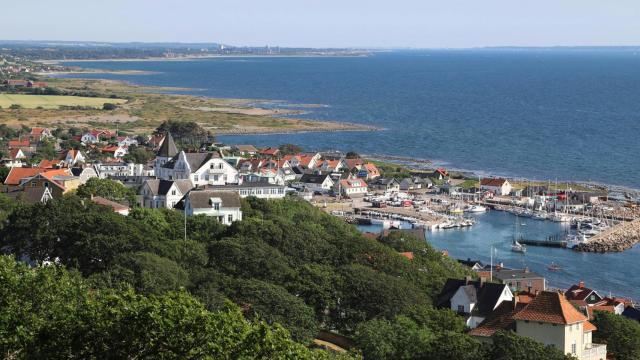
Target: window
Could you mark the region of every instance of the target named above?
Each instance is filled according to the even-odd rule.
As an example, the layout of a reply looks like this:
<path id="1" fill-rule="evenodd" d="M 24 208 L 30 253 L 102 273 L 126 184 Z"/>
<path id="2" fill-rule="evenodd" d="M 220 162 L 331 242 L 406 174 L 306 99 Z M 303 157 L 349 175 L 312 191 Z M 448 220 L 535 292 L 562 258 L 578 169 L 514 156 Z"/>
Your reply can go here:
<path id="1" fill-rule="evenodd" d="M 232 214 L 228 214 L 228 221 L 229 223 L 233 222 L 233 216 Z"/>
<path id="2" fill-rule="evenodd" d="M 213 206 L 214 210 L 220 210 L 220 203 L 216 202 L 217 203 L 213 203 Z"/>
<path id="3" fill-rule="evenodd" d="M 464 311 L 464 305 L 459 305 L 457 306 L 457 310 L 459 313 L 463 313 Z"/>
<path id="4" fill-rule="evenodd" d="M 176 190 L 172 190 L 171 193 L 171 195 L 176 195 Z"/>
<path id="5" fill-rule="evenodd" d="M 575 355 L 577 352 L 577 345 L 575 340 L 574 340 L 571 346 L 571 353 Z"/>

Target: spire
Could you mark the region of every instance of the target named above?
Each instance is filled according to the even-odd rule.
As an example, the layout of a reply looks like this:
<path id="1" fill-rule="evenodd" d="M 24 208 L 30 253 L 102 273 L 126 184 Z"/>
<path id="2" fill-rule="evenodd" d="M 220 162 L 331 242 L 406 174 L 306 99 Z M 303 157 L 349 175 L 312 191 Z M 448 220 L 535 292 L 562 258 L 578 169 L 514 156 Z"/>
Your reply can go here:
<path id="1" fill-rule="evenodd" d="M 175 156 L 178 152 L 177 148 L 173 139 L 170 132 L 167 132 L 160 148 L 157 154 L 158 157 L 164 157 L 171 158 Z"/>

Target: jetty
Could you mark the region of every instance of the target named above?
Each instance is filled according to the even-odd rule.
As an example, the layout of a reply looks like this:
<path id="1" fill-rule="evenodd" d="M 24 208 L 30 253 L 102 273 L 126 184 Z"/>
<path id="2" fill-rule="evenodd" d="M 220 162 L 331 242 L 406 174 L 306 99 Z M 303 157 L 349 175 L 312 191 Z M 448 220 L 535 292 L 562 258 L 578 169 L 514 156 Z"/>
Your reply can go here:
<path id="1" fill-rule="evenodd" d="M 564 240 L 539 240 L 525 239 L 521 239 L 517 241 L 523 245 L 536 246 L 547 247 L 562 248 L 566 248 L 568 244 L 568 242 Z"/>
<path id="2" fill-rule="evenodd" d="M 587 242 L 577 245 L 574 250 L 586 252 L 598 252 L 602 253 L 607 252 L 620 252 L 628 249 L 632 247 L 640 241 L 640 219 L 629 222 L 624 222 L 604 231 L 588 240 Z"/>

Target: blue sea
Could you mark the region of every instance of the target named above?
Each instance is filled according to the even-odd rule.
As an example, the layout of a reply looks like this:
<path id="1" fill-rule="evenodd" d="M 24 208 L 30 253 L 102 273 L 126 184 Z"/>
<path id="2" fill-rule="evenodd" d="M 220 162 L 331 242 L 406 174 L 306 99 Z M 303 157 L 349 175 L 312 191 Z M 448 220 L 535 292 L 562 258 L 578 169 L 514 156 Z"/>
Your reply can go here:
<path id="1" fill-rule="evenodd" d="M 229 58 L 183 61 L 81 62 L 65 64 L 100 69 L 153 71 L 151 75 L 82 74 L 70 76 L 118 79 L 140 84 L 192 88 L 182 93 L 213 97 L 259 99 L 268 101 L 264 104 L 306 109 L 306 118 L 361 123 L 385 129 L 377 132 L 312 133 L 239 136 L 220 136 L 221 140 L 234 143 L 253 143 L 259 145 L 276 145 L 287 142 L 299 144 L 310 150 L 330 149 L 353 150 L 363 153 L 395 155 L 432 160 L 452 168 L 515 177 L 523 177 L 542 180 L 566 180 L 589 181 L 640 188 L 640 53 L 627 50 L 493 50 L 403 51 L 380 53 L 365 57 L 261 57 Z"/>
<path id="2" fill-rule="evenodd" d="M 386 130 L 375 132 L 341 132 L 232 136 L 219 136 L 223 142 L 263 145 L 294 143 L 311 150 L 337 149 L 370 154 L 385 154 L 433 160 L 453 168 L 492 174 L 535 179 L 590 181 L 640 188 L 640 54 L 623 50 L 511 50 L 412 51 L 379 53 L 366 57 L 256 57 L 177 61 L 89 62 L 66 63 L 89 68 L 151 71 L 150 75 L 83 74 L 66 76 L 118 79 L 138 84 L 191 88 L 181 93 L 212 97 L 256 99 L 264 106 L 284 106 L 309 111 L 304 116 L 311 119 L 344 121 L 372 125 Z M 640 271 L 639 246 L 620 254 L 586 254 L 568 250 L 530 247 L 526 256 L 510 253 L 509 245 L 515 220 L 510 214 L 491 212 L 478 216 L 478 223 L 470 229 L 428 233 L 428 241 L 438 248 L 447 249 L 453 257 L 478 259 L 487 262 L 492 247 L 497 249 L 496 258 L 512 268 L 526 266 L 546 276 L 552 286 L 565 287 L 582 279 L 590 286 L 603 292 L 640 299 L 640 284 L 636 279 Z M 562 231 L 559 224 L 525 220 L 524 235 L 541 239 Z M 553 261 L 565 267 L 562 272 L 549 272 L 546 267 Z"/>

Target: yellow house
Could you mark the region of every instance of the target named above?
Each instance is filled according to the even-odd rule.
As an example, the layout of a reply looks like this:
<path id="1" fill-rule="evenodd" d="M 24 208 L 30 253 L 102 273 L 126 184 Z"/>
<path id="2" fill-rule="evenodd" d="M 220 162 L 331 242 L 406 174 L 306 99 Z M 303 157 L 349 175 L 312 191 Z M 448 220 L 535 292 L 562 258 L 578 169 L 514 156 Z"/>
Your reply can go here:
<path id="1" fill-rule="evenodd" d="M 606 345 L 592 343 L 592 332 L 596 330 L 595 326 L 588 321 L 587 317 L 577 310 L 566 298 L 562 293 L 550 291 L 543 291 L 529 304 L 525 308 L 513 315 L 516 333 L 521 336 L 525 336 L 547 345 L 552 345 L 567 354 L 571 354 L 581 360 L 606 360 Z"/>

